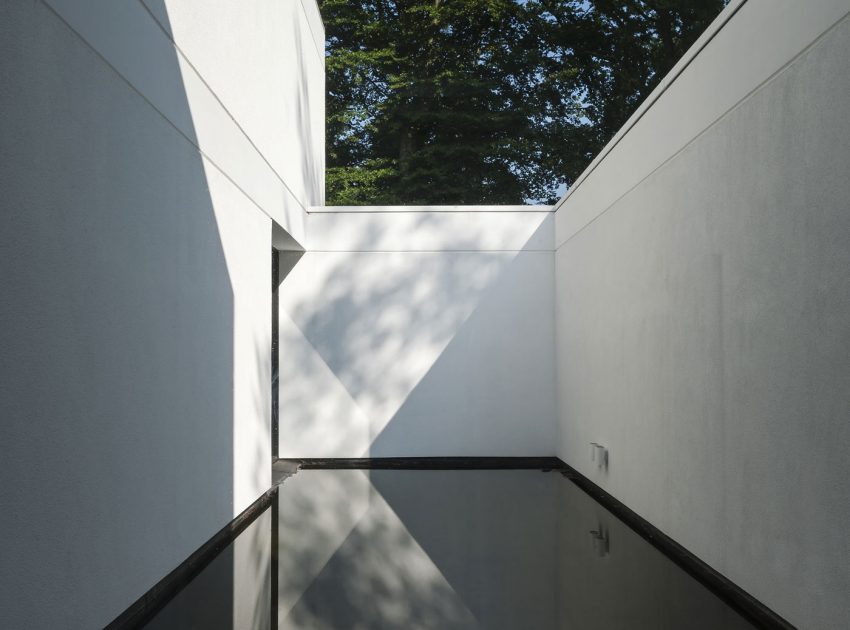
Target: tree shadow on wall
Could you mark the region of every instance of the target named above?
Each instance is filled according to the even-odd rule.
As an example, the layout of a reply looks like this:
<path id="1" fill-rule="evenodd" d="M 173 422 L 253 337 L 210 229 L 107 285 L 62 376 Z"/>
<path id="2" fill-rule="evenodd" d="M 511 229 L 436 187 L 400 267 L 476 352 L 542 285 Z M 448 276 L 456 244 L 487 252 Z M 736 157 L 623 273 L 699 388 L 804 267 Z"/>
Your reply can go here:
<path id="1" fill-rule="evenodd" d="M 285 284 L 281 307 L 281 345 L 290 355 L 281 355 L 281 436 L 291 435 L 292 444 L 281 450 L 282 457 L 432 455 L 433 439 L 441 440 L 452 431 L 481 431 L 469 424 L 488 409 L 494 411 L 493 433 L 479 440 L 482 453 L 461 452 L 470 442 L 456 442 L 457 455 L 491 454 L 492 444 L 524 429 L 526 437 L 516 447 L 535 455 L 552 446 L 545 436 L 554 419 L 554 350 L 551 343 L 554 321 L 552 252 L 547 240 L 552 228 L 550 214 L 525 235 L 526 244 L 517 249 L 482 248 L 482 242 L 494 242 L 487 233 L 447 233 L 442 218 L 424 212 L 406 222 L 403 230 L 435 243 L 437 249 L 425 251 L 368 251 L 378 243 L 394 244 L 402 235 L 380 233 L 383 227 L 367 221 L 347 251 L 308 252 Z M 515 392 L 513 405 L 500 405 L 499 390 Z"/>

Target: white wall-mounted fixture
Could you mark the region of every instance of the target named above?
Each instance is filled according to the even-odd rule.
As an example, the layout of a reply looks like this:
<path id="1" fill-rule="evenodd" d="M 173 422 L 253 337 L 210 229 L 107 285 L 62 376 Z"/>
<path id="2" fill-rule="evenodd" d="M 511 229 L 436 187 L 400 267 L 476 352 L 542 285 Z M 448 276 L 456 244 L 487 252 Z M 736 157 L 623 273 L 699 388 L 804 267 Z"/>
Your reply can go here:
<path id="1" fill-rule="evenodd" d="M 597 467 L 607 471 L 608 467 L 608 462 L 609 456 L 607 447 L 595 442 L 591 442 L 591 460 L 597 462 Z"/>

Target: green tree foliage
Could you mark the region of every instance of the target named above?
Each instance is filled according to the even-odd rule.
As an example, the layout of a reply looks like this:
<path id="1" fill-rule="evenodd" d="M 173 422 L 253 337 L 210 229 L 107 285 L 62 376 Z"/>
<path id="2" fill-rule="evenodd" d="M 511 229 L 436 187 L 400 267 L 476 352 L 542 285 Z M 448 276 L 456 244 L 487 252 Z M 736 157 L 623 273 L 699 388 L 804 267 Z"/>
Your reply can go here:
<path id="1" fill-rule="evenodd" d="M 499 204 L 554 199 L 559 185 L 570 184 L 721 9 L 725 0 L 323 0 L 321 7 L 326 29 L 327 109 L 327 199 L 329 204 Z"/>

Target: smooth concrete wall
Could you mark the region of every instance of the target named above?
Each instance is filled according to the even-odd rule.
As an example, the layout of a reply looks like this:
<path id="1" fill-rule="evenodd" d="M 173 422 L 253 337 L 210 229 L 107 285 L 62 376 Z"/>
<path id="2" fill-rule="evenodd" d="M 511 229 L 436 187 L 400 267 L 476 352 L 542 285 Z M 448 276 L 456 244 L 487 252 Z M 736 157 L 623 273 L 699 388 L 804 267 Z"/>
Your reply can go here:
<path id="1" fill-rule="evenodd" d="M 211 2 L 203 0 L 111 2 L 107 0 L 45 0 L 50 8 L 187 139 L 264 213 L 296 240 L 293 250 L 303 241 L 306 207 L 324 202 L 324 75 L 323 34 L 317 8 L 313 0 L 264 0 L 246 5 L 222 0 Z"/>
<path id="2" fill-rule="evenodd" d="M 322 73 L 314 6 L 296 1 L 240 4 L 229 3 L 14 0 L 0 6 L 0 195 L 3 199 L 0 289 L 5 297 L 0 312 L 0 430 L 3 521 L 0 572 L 0 627 L 91 628 L 105 625 L 270 486 L 270 413 L 271 249 L 274 236 L 284 235 L 293 248 L 303 241 L 305 208 L 321 198 Z M 220 63 L 224 33 L 231 64 Z M 252 111 L 248 103 L 266 99 Z"/>
<path id="3" fill-rule="evenodd" d="M 280 289 L 280 457 L 495 456 L 553 455 L 555 430 L 553 216 L 548 207 L 490 207 L 483 208 L 427 207 L 316 208 L 307 218 L 307 250 L 282 282 Z"/>
<path id="4" fill-rule="evenodd" d="M 574 188 L 557 209 L 556 297 L 558 362 L 559 456 L 794 624 L 808 628 L 842 628 L 850 616 L 850 535 L 844 525 L 850 518 L 850 423 L 850 180 L 847 176 L 850 159 L 850 1 L 751 0 L 732 4 L 677 69 Z M 591 441 L 610 448 L 608 472 L 591 461 Z"/>
<path id="5" fill-rule="evenodd" d="M 300 241 L 303 237 L 303 220 L 306 207 L 324 204 L 324 97 L 324 30 L 315 0 L 252 0 L 250 10 L 246 10 L 245 3 L 231 0 L 182 0 L 165 3 L 161 0 L 143 0 L 145 7 L 150 10 L 221 103 L 233 117 L 249 142 L 266 164 L 261 169 L 264 179 L 276 181 L 276 186 L 264 181 L 278 195 L 270 211 L 283 216 L 279 223 Z M 246 171 L 259 166 L 245 164 Z"/>

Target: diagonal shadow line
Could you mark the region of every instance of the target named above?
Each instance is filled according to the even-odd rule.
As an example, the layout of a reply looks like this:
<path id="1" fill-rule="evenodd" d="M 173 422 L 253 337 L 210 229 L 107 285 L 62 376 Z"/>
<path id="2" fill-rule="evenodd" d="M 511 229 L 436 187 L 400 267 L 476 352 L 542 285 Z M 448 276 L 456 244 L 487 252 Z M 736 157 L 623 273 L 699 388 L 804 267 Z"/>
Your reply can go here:
<path id="1" fill-rule="evenodd" d="M 425 546 L 414 534 L 410 529 L 405 521 L 397 511 L 393 504 L 377 486 L 372 479 L 372 475 L 376 471 L 370 471 L 369 479 L 372 491 L 381 499 L 404 530 L 416 544 L 418 548 L 430 561 L 439 574 L 445 581 L 457 596 L 476 623 L 480 625 L 481 621 L 472 609 L 466 602 L 458 589 L 452 582 L 438 563 L 427 550 Z"/>
<path id="2" fill-rule="evenodd" d="M 555 215 L 550 213 L 541 222 L 520 250 L 516 251 L 513 257 L 505 263 L 503 267 L 491 281 L 479 297 L 478 303 L 458 326 L 454 333 L 434 360 L 429 368 L 417 381 L 411 388 L 392 417 L 373 438 L 368 449 L 361 457 L 368 457 L 374 453 L 376 445 L 393 429 L 393 425 L 398 423 L 405 408 L 426 380 L 434 374 L 441 361 L 450 351 L 453 344 L 462 334 L 465 330 L 481 313 L 483 308 L 489 303 L 493 296 L 498 294 L 504 282 L 514 269 L 521 254 L 535 253 L 540 254 L 554 254 L 554 250 L 525 249 L 525 245 L 535 240 L 542 231 L 547 229 L 554 230 L 553 224 Z M 405 455 L 411 454 L 391 453 L 380 453 L 376 456 Z M 537 456 L 541 454 L 536 452 L 528 454 Z M 552 421 L 554 429 L 555 418 L 553 414 Z M 554 365 L 551 371 L 554 380 Z M 551 289 L 554 295 L 554 285 Z"/>
<path id="3" fill-rule="evenodd" d="M 287 610 L 282 610 L 278 607 L 278 622 L 279 624 L 281 614 L 285 618 L 290 615 L 312 586 L 325 570 L 328 565 L 334 558 L 340 550 L 350 538 L 359 525 L 368 514 L 370 507 L 367 507 L 352 523 L 345 533 L 341 540 L 332 551 L 327 558 L 314 572 L 312 579 L 302 589 L 297 599 L 289 604 Z M 373 488 L 367 471 L 362 471 L 364 476 L 367 480 L 370 490 Z M 280 592 L 273 594 L 278 600 L 278 606 L 280 606 L 279 602 Z M 283 532 L 278 531 L 278 540 L 281 540 Z M 326 499 L 322 495 L 318 500 L 321 501 Z M 371 504 L 371 493 L 370 491 L 369 501 Z M 279 527 L 283 526 L 278 519 Z M 286 492 L 286 487 L 280 491 Z M 318 471 L 313 471 L 314 475 Z M 281 577 L 286 578 L 286 576 L 278 576 Z M 319 474 L 326 472 L 322 471 Z"/>
<path id="4" fill-rule="evenodd" d="M 179 55 L 191 69 L 222 109 L 232 121 L 241 134 L 247 141 L 275 176 L 306 214 L 308 208 L 295 193 L 277 169 L 226 105 L 218 94 L 181 47 L 176 42 L 169 24 L 163 24 L 160 19 L 148 5 L 148 0 L 138 0 L 140 5 L 166 37 Z M 165 11 L 167 16 L 167 8 Z"/>
<path id="5" fill-rule="evenodd" d="M 506 261 L 503 267 L 491 281 L 480 297 L 478 303 L 463 320 L 459 323 L 457 328 L 434 359 L 430 366 L 410 388 L 404 399 L 399 404 L 393 415 L 371 439 L 369 446 L 361 456 L 367 458 L 374 454 L 375 447 L 388 433 L 392 425 L 397 424 L 400 417 L 401 412 L 406 406 L 411 397 L 415 394 L 425 380 L 431 375 L 454 341 L 479 311 L 482 303 L 486 302 L 494 287 L 498 287 L 506 274 L 517 259 L 519 252 L 517 252 L 510 260 Z M 405 453 L 392 453 L 399 456 L 408 455 Z"/>
<path id="6" fill-rule="evenodd" d="M 287 612 L 287 616 L 293 613 L 308 595 L 311 589 L 329 568 L 339 554 L 358 534 L 358 528 L 374 508 L 373 501 L 378 499 L 394 518 L 397 525 L 401 528 L 401 532 L 394 532 L 395 536 L 406 534 L 416 546 L 416 551 L 426 557 L 435 570 L 456 597 L 465 610 L 478 626 L 483 628 L 479 619 L 466 602 L 458 590 L 449 579 L 433 557 L 428 552 L 423 545 L 410 530 L 390 502 L 371 480 L 371 471 L 363 471 L 368 480 L 369 486 L 369 507 L 357 520 L 352 526 L 344 538 L 323 565 L 316 571 L 313 578 L 296 601 L 292 603 Z M 309 603 L 304 604 L 309 608 Z"/>
<path id="7" fill-rule="evenodd" d="M 289 321 L 292 322 L 293 326 L 307 342 L 315 354 L 320 358 L 322 363 L 333 376 L 343 389 L 348 397 L 355 405 L 358 411 L 369 421 L 370 427 L 377 420 L 367 413 L 366 413 L 358 400 L 359 396 L 351 391 L 351 389 L 339 375 L 338 371 L 332 367 L 322 351 L 313 344 L 309 337 L 301 326 L 299 326 L 292 316 L 284 310 L 282 312 L 286 314 Z M 442 352 L 449 344 L 454 336 L 454 332 L 453 335 L 443 342 L 443 349 L 434 357 L 433 361 L 437 360 Z M 427 372 L 427 369 L 413 384 L 409 385 L 409 389 L 408 393 L 413 390 L 419 381 Z M 457 328 L 455 332 L 459 329 L 472 313 L 475 309 L 473 308 L 470 312 L 460 323 L 456 324 Z M 484 290 L 485 294 L 490 285 L 500 277 L 500 272 L 492 279 Z M 398 407 L 402 406 L 405 401 L 398 402 Z M 501 264 L 508 265 L 510 261 L 501 263 Z M 376 436 L 370 435 L 370 441 Z M 371 389 L 364 392 L 369 393 L 373 391 Z"/>
<path id="8" fill-rule="evenodd" d="M 451 471 L 373 470 L 370 479 L 373 487 L 482 627 L 516 627 L 518 618 L 535 628 L 553 627 L 549 620 L 556 613 L 547 604 L 555 601 L 557 569 L 552 550 L 558 537 L 554 513 L 556 491 L 561 479 L 535 471 L 495 471 L 479 470 Z M 475 552 L 475 538 L 482 540 L 481 547 L 487 550 L 487 561 Z M 493 607 L 511 610 L 507 618 L 493 613 Z M 537 549 L 529 549 L 523 538 L 534 539 Z M 458 559 L 457 553 L 462 545 L 469 557 Z M 545 530 L 529 536 L 535 525 Z M 473 496 L 485 502 L 484 507 L 472 500 Z M 507 510 L 503 518 L 496 517 L 500 509 Z M 495 575 L 510 576 L 506 581 Z"/>
<path id="9" fill-rule="evenodd" d="M 454 332 L 443 342 L 442 347 L 433 359 L 430 366 L 414 382 L 410 384 L 409 389 L 403 400 L 398 403 L 392 417 L 384 423 L 378 432 L 370 436 L 370 446 L 362 456 L 369 457 L 373 446 L 378 439 L 384 432 L 420 385 L 425 377 L 429 374 L 444 355 L 461 330 L 465 328 L 471 319 L 479 310 L 483 302 L 500 283 L 507 272 L 517 259 L 521 251 L 515 251 L 498 253 L 508 253 L 511 255 L 500 262 L 501 267 L 485 287 L 480 292 L 477 303 L 464 318 L 457 323 Z M 469 252 L 475 254 L 494 254 L 498 252 L 483 251 L 479 252 Z M 372 431 L 372 424 L 370 420 L 370 435 Z"/>
<path id="10" fill-rule="evenodd" d="M 356 399 L 345 384 L 339 378 L 336 373 L 327 362 L 322 354 L 310 340 L 303 330 L 285 310 L 281 310 L 278 316 L 285 316 L 289 322 L 291 322 L 293 327 L 301 336 L 319 360 L 323 366 L 327 367 L 327 371 L 335 379 L 345 393 L 352 404 L 365 418 L 369 418 Z"/>
<path id="11" fill-rule="evenodd" d="M 373 394 L 377 391 L 383 393 L 379 388 L 364 388 L 360 394 L 355 394 L 335 369 L 331 365 L 332 361 L 326 358 L 324 351 L 316 347 L 309 339 L 308 334 L 290 318 L 297 328 L 318 354 L 339 383 L 345 388 L 348 396 L 355 401 L 359 401 L 360 396 Z M 431 361 L 435 362 L 450 343 L 456 333 L 468 319 L 475 310 L 474 306 L 464 318 L 453 325 L 454 332 L 440 343 L 441 348 Z M 514 249 L 510 252 L 497 252 L 501 254 L 510 253 L 515 254 L 509 259 L 505 257 L 498 263 L 506 268 L 510 263 L 521 251 Z M 481 295 L 486 294 L 490 286 L 500 278 L 501 269 L 496 274 L 482 289 L 477 289 Z M 368 419 L 370 424 L 370 441 L 377 437 L 371 434 L 373 424 L 379 421 L 389 422 L 380 418 L 375 418 L 364 412 L 364 417 Z M 407 391 L 405 399 L 427 372 L 426 370 L 412 383 L 406 384 Z M 406 254 L 419 254 L 424 252 L 414 251 L 391 252 L 391 253 Z M 490 254 L 495 252 L 481 250 L 470 253 Z M 397 403 L 394 413 L 403 405 L 404 399 Z M 363 411 L 362 405 L 357 405 L 358 410 Z M 354 372 L 352 378 L 356 380 L 357 372 Z M 411 327 L 407 327 L 403 332 L 409 332 Z M 337 347 L 341 342 L 337 341 L 333 347 Z M 375 253 L 373 252 L 355 252 L 359 253 Z"/>
<path id="12" fill-rule="evenodd" d="M 392 416 L 384 424 L 378 432 L 370 436 L 370 444 L 363 456 L 368 457 L 374 445 L 398 416 L 399 412 L 426 377 L 433 371 L 434 367 L 445 354 L 457 336 L 480 310 L 482 304 L 486 304 L 495 289 L 499 288 L 521 254 L 534 253 L 545 254 L 554 253 L 554 213 L 546 212 L 538 225 L 519 249 L 508 252 L 502 251 L 498 253 L 513 253 L 511 257 L 499 263 L 503 266 L 480 292 L 478 302 L 456 326 L 455 330 L 444 343 L 441 350 L 433 359 L 430 368 L 425 371 L 411 384 L 403 400 L 399 402 Z M 358 397 L 332 367 L 325 355 L 311 340 L 304 330 L 286 310 L 281 310 L 299 333 L 344 391 L 357 410 L 369 421 L 370 431 L 376 419 L 364 411 Z M 530 243 L 536 243 L 547 229 L 552 232 L 550 249 L 542 249 L 538 246 L 528 248 Z M 491 250 L 477 250 L 471 253 L 490 254 Z M 285 281 L 281 286 L 281 290 L 285 290 Z"/>

